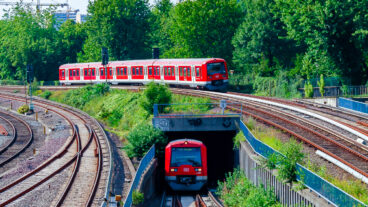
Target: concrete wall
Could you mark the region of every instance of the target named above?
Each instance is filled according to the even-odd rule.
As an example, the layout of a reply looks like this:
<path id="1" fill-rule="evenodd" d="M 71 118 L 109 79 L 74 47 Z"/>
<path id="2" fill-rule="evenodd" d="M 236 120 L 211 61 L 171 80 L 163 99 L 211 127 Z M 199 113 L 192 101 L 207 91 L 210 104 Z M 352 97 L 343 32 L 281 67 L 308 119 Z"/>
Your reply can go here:
<path id="1" fill-rule="evenodd" d="M 216 117 L 212 116 L 210 117 L 206 117 L 200 116 L 202 117 L 154 117 L 152 121 L 154 127 L 159 129 L 165 132 L 182 132 L 189 131 L 193 132 L 198 131 L 237 131 L 237 126 L 239 122 L 240 118 L 239 116 L 234 117 L 228 116 L 222 116 Z"/>
<path id="2" fill-rule="evenodd" d="M 140 192 L 144 194 L 144 203 L 138 206 L 141 207 L 146 206 L 150 206 L 151 203 L 153 199 L 154 199 L 158 196 L 159 192 L 157 189 L 159 189 L 159 185 L 160 185 L 158 177 L 158 167 L 157 169 L 158 163 L 157 158 L 156 158 L 151 161 L 151 162 L 149 166 L 147 166 L 146 170 L 143 174 L 137 188 Z"/>
<path id="3" fill-rule="evenodd" d="M 256 185 L 263 184 L 267 188 L 271 187 L 276 195 L 279 201 L 285 206 L 314 206 L 318 207 L 323 206 L 332 206 L 326 201 L 310 191 L 309 189 L 305 189 L 297 192 L 291 189 L 290 185 L 281 183 L 271 171 L 261 168 L 260 167 L 256 158 L 257 156 L 247 142 L 242 142 L 239 151 L 239 159 L 240 168 L 244 171 L 247 178 Z"/>
<path id="4" fill-rule="evenodd" d="M 326 105 L 330 106 L 337 107 L 337 98 L 315 98 L 311 99 L 305 99 L 306 101 L 313 102 Z"/>

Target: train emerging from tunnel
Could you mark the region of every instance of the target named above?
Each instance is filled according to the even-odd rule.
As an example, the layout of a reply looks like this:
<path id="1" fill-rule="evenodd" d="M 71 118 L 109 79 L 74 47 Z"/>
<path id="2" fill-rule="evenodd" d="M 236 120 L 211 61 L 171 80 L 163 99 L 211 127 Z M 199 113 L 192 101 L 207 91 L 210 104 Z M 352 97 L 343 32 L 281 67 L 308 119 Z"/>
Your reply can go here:
<path id="1" fill-rule="evenodd" d="M 152 81 L 159 83 L 180 87 L 185 87 L 210 90 L 219 91 L 226 91 L 228 84 L 228 72 L 226 60 L 219 58 L 190 58 L 186 59 L 155 59 L 139 60 L 113 61 L 104 67 L 100 62 L 64 64 L 59 67 L 59 80 L 62 85 L 83 84 L 90 84 L 107 82 L 114 85 L 121 84 L 130 84 L 139 85 L 146 84 Z"/>
<path id="2" fill-rule="evenodd" d="M 170 188 L 175 191 L 197 191 L 201 190 L 203 186 L 207 184 L 208 173 L 207 164 L 207 149 L 205 145 L 200 141 L 192 139 L 181 139 L 172 141 L 166 146 L 165 151 L 165 179 Z"/>

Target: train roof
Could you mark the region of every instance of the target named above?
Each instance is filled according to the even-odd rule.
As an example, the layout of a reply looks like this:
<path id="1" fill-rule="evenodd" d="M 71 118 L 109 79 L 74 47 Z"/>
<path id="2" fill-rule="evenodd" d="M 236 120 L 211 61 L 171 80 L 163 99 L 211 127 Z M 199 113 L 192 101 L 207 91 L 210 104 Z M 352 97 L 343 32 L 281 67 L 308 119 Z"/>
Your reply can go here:
<path id="1" fill-rule="evenodd" d="M 108 66 L 106 67 L 112 67 L 124 65 L 125 66 L 133 66 L 146 65 L 165 64 L 169 66 L 170 66 L 170 64 L 176 65 L 177 64 L 204 64 L 208 62 L 216 61 L 217 60 L 224 61 L 224 59 L 220 58 L 186 58 L 184 59 L 154 59 L 136 60 L 114 61 L 109 62 Z M 60 68 L 64 68 L 83 67 L 102 67 L 102 66 L 101 62 L 92 62 L 88 63 L 76 63 L 64 64 L 60 66 Z"/>
<path id="2" fill-rule="evenodd" d="M 187 142 L 190 144 L 200 145 L 204 145 L 201 141 L 192 139 L 177 139 L 179 140 L 174 140 L 170 142 L 169 143 L 167 146 L 168 147 L 170 147 L 174 145 L 179 145 L 184 143 Z"/>

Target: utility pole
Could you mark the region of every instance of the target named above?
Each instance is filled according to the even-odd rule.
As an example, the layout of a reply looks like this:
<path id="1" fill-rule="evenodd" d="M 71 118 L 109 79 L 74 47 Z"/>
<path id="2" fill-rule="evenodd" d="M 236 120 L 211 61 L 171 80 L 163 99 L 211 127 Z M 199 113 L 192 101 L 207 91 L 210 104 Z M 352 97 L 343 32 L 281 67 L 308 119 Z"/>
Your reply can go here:
<path id="1" fill-rule="evenodd" d="M 101 54 L 102 52 L 102 64 L 104 68 L 105 74 L 106 84 L 107 82 L 107 66 L 109 59 L 108 53 L 108 49 L 106 47 L 102 47 Z"/>

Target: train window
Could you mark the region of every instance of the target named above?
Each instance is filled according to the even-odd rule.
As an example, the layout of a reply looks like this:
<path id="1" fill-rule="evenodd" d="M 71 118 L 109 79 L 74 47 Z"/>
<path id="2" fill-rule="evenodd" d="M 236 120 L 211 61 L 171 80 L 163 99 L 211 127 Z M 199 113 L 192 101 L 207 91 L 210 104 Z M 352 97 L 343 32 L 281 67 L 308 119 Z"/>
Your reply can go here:
<path id="1" fill-rule="evenodd" d="M 111 68 L 109 68 L 109 75 L 112 76 L 113 76 L 113 72 Z"/>
<path id="2" fill-rule="evenodd" d="M 161 67 L 157 66 L 155 68 L 155 75 L 158 76 L 160 75 L 160 68 Z"/>
<path id="3" fill-rule="evenodd" d="M 72 77 L 72 70 L 69 70 L 69 77 Z"/>
<path id="4" fill-rule="evenodd" d="M 139 68 L 140 74 L 138 75 L 143 75 L 143 67 L 141 67 Z"/>
<path id="5" fill-rule="evenodd" d="M 148 68 L 148 75 L 150 75 L 151 77 L 153 68 L 152 66 Z"/>
<path id="6" fill-rule="evenodd" d="M 100 68 L 100 75 L 103 76 L 104 76 L 104 69 L 102 68 Z"/>
<path id="7" fill-rule="evenodd" d="M 88 70 L 86 69 L 84 69 L 84 76 L 88 76 Z"/>
<path id="8" fill-rule="evenodd" d="M 225 66 L 224 62 L 218 62 L 216 63 L 208 63 L 207 66 L 207 71 L 208 75 L 212 75 L 218 73 L 222 74 L 226 74 Z"/>
<path id="9" fill-rule="evenodd" d="M 77 69 L 76 72 L 77 72 L 77 76 L 79 76 L 79 69 Z"/>
<path id="10" fill-rule="evenodd" d="M 63 69 L 61 72 L 62 79 L 63 78 L 65 77 L 65 73 Z"/>
<path id="11" fill-rule="evenodd" d="M 201 68 L 200 67 L 196 67 L 196 77 L 200 77 L 201 76 L 200 72 L 201 74 Z"/>
<path id="12" fill-rule="evenodd" d="M 95 69 L 92 69 L 91 73 L 92 71 L 92 76 L 95 76 Z"/>
<path id="13" fill-rule="evenodd" d="M 127 68 L 125 66 L 123 69 L 123 75 L 125 75 L 126 77 L 127 73 Z"/>
<path id="14" fill-rule="evenodd" d="M 186 67 L 187 71 L 187 77 L 191 77 L 191 71 L 190 67 Z"/>
<path id="15" fill-rule="evenodd" d="M 171 161 L 170 165 L 173 167 L 178 167 L 182 165 L 191 165 L 195 167 L 199 167 L 202 166 L 201 157 L 201 152 L 199 147 L 173 147 L 172 150 L 171 157 Z"/>

